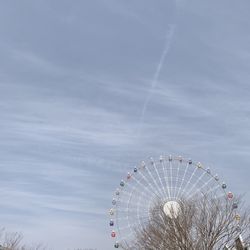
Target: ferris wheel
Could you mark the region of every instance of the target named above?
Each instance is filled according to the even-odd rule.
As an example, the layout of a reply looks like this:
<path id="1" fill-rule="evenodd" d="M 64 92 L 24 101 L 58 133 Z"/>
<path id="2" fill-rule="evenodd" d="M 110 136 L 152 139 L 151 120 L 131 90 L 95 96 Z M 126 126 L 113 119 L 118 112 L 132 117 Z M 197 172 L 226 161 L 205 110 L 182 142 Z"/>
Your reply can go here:
<path id="1" fill-rule="evenodd" d="M 189 200 L 211 194 L 216 197 L 225 197 L 229 199 L 233 198 L 233 193 L 227 191 L 227 185 L 219 179 L 218 175 L 213 173 L 210 169 L 204 166 L 199 162 L 194 162 L 190 159 L 185 159 L 181 156 L 175 157 L 171 156 L 161 156 L 155 161 L 152 157 L 147 161 L 143 161 L 130 172 L 129 172 L 125 178 L 121 180 L 119 186 L 114 193 L 112 203 L 112 207 L 109 212 L 110 218 L 109 224 L 111 228 L 111 237 L 114 238 L 114 247 L 124 249 L 133 249 L 133 245 L 135 228 L 143 229 L 150 219 L 150 211 L 156 199 L 160 201 L 163 205 L 163 210 L 166 215 L 170 215 L 170 208 L 177 212 L 179 208 L 182 199 Z M 233 205 L 237 208 L 237 204 Z"/>

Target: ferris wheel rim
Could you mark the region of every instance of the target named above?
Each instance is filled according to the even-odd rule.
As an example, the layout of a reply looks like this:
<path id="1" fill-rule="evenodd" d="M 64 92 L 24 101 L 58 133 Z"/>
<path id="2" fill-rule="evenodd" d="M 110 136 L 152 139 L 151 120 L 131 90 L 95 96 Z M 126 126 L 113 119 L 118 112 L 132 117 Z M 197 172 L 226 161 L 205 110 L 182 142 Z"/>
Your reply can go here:
<path id="1" fill-rule="evenodd" d="M 143 188 L 149 193 L 153 193 L 157 197 L 161 199 L 162 195 L 167 194 L 174 193 L 174 197 L 168 196 L 170 202 L 171 201 L 176 201 L 180 198 L 179 194 L 180 190 L 182 195 L 187 185 L 189 186 L 197 170 L 201 170 L 203 175 L 200 175 L 196 181 L 191 187 L 192 191 L 205 175 L 210 177 L 209 181 L 215 181 L 217 185 L 214 187 L 220 189 L 225 197 L 227 196 L 227 185 L 219 179 L 218 175 L 213 173 L 209 168 L 205 168 L 205 166 L 199 162 L 194 162 L 190 159 L 186 159 L 180 156 L 171 157 L 173 156 L 169 155 L 168 157 L 160 156 L 157 162 L 151 157 L 148 162 L 142 161 L 139 165 L 134 167 L 134 171 L 127 174 L 127 178 L 121 180 L 119 189 L 118 187 L 113 197 L 113 202 L 115 200 L 113 207 L 115 211 L 115 217 L 117 233 L 117 237 L 119 240 L 121 247 L 124 243 L 128 247 L 131 247 L 126 240 L 126 238 L 121 231 L 123 229 L 120 225 L 121 220 L 119 219 L 120 213 L 127 213 L 128 228 L 132 234 L 132 231 L 129 219 L 129 215 L 130 204 L 133 194 L 136 190 L 136 184 L 132 189 L 133 193 L 132 191 L 129 195 L 129 200 L 127 203 L 127 210 L 121 210 L 119 206 L 121 199 L 121 194 L 125 192 L 125 187 L 129 186 L 132 180 L 135 180 L 136 183 L 142 179 L 138 180 L 135 177 L 141 174 L 141 179 L 145 178 L 142 171 L 146 170 L 148 175 L 147 178 L 152 178 L 152 183 L 148 183 L 148 186 Z M 172 162 L 177 162 L 185 165 L 185 172 L 184 179 L 188 170 L 192 166 L 194 170 L 191 175 L 189 181 L 185 183 L 184 189 L 182 189 L 183 179 L 177 191 L 176 185 L 174 188 L 173 185 L 173 181 L 172 174 L 173 176 Z M 170 165 L 169 172 L 171 184 L 170 186 L 164 186 L 163 180 L 166 184 L 166 174 L 165 170 L 163 170 L 163 177 L 160 177 L 156 164 L 161 164 L 163 169 L 164 169 L 164 164 L 168 161 Z M 137 222 L 134 223 L 141 228 L 144 228 L 140 220 L 144 219 L 139 216 L 139 206 L 137 201 L 137 214 L 136 212 Z M 152 176 L 150 171 L 149 166 L 154 169 L 158 179 L 159 183 L 154 183 L 156 182 Z M 176 183 L 178 182 L 179 168 L 178 164 Z M 146 194 L 140 192 L 139 202 L 144 194 L 144 197 Z M 154 191 L 153 186 L 157 187 L 158 190 Z M 149 211 L 150 202 L 148 202 L 148 206 L 147 210 Z M 189 195 L 188 199 L 192 198 L 193 195 Z M 205 187 L 209 183 L 204 183 Z M 162 189 L 157 186 L 162 185 Z M 169 202 L 165 200 L 165 204 Z M 199 191 L 203 190 L 201 188 Z"/>

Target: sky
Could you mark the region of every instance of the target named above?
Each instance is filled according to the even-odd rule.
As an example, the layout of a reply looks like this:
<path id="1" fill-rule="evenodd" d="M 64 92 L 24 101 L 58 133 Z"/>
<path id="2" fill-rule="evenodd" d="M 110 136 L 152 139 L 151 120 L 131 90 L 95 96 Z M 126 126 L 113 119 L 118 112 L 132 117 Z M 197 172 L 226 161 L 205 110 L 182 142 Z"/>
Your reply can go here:
<path id="1" fill-rule="evenodd" d="M 235 1 L 231 0 L 93 0 L 52 0 L 22 1 L 0 1 L 0 202 L 0 227 L 4 227 L 9 231 L 23 231 L 25 242 L 42 242 L 56 250 L 67 250 L 76 248 L 106 250 L 114 249 L 110 234 L 108 211 L 111 206 L 112 196 L 122 177 L 139 162 L 151 156 L 168 155 L 179 155 L 199 161 L 208 166 L 221 177 L 235 194 L 243 194 L 249 206 L 250 143 L 250 2 L 246 0 Z"/>

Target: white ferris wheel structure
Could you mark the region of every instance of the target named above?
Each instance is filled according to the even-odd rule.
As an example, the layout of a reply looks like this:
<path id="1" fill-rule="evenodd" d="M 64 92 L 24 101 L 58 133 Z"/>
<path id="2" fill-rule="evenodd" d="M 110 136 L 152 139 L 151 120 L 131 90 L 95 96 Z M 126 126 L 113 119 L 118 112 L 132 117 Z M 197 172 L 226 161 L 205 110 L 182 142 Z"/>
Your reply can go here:
<path id="1" fill-rule="evenodd" d="M 170 155 L 168 156 L 161 156 L 155 161 L 152 157 L 147 161 L 143 161 L 130 172 L 120 182 L 119 187 L 115 190 L 112 201 L 112 207 L 109 212 L 110 219 L 109 224 L 111 228 L 111 237 L 114 238 L 114 247 L 124 249 L 133 249 L 133 243 L 135 235 L 135 229 L 143 229 L 150 219 L 150 211 L 157 200 L 162 203 L 165 214 L 168 215 L 171 208 L 178 212 L 179 206 L 182 199 L 189 200 L 211 194 L 216 197 L 225 197 L 228 199 L 233 199 L 233 193 L 227 190 L 227 185 L 219 179 L 218 175 L 213 173 L 210 169 L 199 162 L 195 162 L 190 159 L 186 159 L 180 156 L 174 157 Z M 235 208 L 238 204 L 234 204 Z"/>

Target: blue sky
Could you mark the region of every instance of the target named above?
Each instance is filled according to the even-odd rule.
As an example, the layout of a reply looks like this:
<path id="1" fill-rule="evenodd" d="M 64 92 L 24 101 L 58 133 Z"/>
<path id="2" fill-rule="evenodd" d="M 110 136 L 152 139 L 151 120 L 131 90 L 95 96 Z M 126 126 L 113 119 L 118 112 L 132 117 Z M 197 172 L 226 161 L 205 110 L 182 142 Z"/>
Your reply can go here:
<path id="1" fill-rule="evenodd" d="M 209 166 L 223 178 L 234 192 L 245 195 L 249 200 L 250 131 L 250 2 L 246 0 L 235 1 L 163 0 L 97 0 L 75 1 L 55 0 L 17 1 L 1 1 L 0 6 L 0 161 L 0 225 L 10 230 L 23 231 L 26 242 L 41 241 L 58 250 L 81 247 L 107 250 L 112 249 L 109 233 L 107 212 L 111 204 L 112 194 L 123 175 L 138 162 L 151 156 L 170 153 L 190 157 Z"/>

